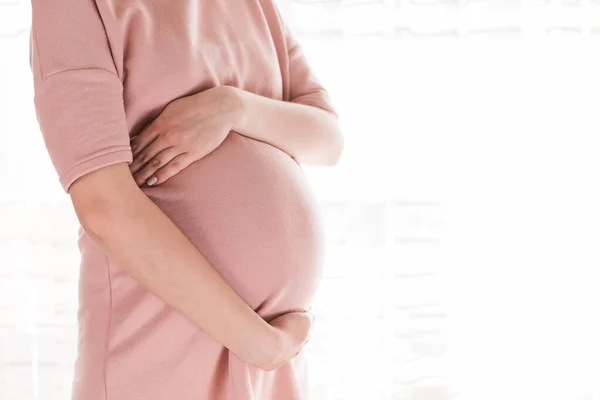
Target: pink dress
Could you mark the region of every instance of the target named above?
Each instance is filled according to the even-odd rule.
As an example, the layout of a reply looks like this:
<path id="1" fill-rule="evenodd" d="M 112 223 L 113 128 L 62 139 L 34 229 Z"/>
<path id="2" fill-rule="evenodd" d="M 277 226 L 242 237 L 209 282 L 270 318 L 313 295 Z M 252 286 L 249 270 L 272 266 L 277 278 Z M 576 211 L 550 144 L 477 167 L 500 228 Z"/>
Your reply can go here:
<path id="1" fill-rule="evenodd" d="M 76 178 L 107 165 L 132 161 L 129 138 L 138 133 L 172 101 L 217 85 L 230 85 L 271 98 L 323 108 L 335 113 L 328 94 L 312 72 L 300 47 L 291 35 L 272 0 L 33 0 L 30 57 L 35 93 L 34 101 L 40 128 L 49 154 L 65 193 Z M 306 310 L 314 299 L 323 269 L 324 237 L 318 208 L 299 164 L 281 149 L 231 132 L 221 146 L 202 160 L 197 161 L 163 184 L 142 189 L 175 223 L 239 293 L 264 318 L 289 311 Z M 308 400 L 306 361 L 303 352 L 276 371 L 267 372 L 245 363 L 152 293 L 146 291 L 80 228 L 79 340 L 72 400 Z"/>

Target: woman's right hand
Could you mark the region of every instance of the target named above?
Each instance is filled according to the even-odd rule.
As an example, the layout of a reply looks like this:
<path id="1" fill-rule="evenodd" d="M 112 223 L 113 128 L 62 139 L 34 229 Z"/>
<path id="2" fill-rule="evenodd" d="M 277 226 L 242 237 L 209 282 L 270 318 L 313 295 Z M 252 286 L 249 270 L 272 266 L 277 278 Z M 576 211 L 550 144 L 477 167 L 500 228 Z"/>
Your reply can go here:
<path id="1" fill-rule="evenodd" d="M 308 341 L 314 324 L 314 314 L 310 311 L 305 312 L 289 312 L 268 322 L 275 329 L 278 340 L 278 353 L 270 363 L 256 366 L 266 371 L 273 371 L 289 361 L 297 355 Z"/>

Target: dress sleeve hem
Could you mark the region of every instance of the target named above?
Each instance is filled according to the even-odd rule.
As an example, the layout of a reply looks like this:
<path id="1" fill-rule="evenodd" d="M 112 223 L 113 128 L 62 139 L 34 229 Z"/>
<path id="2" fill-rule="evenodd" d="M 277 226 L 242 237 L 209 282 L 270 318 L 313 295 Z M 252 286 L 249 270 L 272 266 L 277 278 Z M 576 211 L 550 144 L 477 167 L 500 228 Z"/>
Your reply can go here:
<path id="1" fill-rule="evenodd" d="M 62 174 L 61 175 L 59 180 L 64 192 L 68 194 L 71 186 L 78 178 L 91 172 L 104 167 L 122 162 L 129 164 L 133 161 L 131 149 L 129 146 L 118 146 L 106 150 L 78 163 Z"/>

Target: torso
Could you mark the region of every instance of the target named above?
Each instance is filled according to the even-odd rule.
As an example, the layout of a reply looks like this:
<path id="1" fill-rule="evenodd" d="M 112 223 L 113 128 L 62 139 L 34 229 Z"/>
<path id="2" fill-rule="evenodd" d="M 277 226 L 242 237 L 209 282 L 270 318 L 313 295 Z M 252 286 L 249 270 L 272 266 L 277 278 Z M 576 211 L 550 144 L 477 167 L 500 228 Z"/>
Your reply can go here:
<path id="1" fill-rule="evenodd" d="M 318 209 L 301 167 L 292 157 L 275 147 L 231 132 L 222 145 L 206 157 L 193 163 L 163 184 L 142 188 L 148 197 L 171 219 L 245 300 L 264 317 L 308 308 L 314 299 L 322 273 L 324 236 Z M 217 85 L 230 85 L 282 101 L 286 90 L 281 68 L 286 62 L 281 29 L 269 1 L 184 0 L 174 1 L 97 0 L 113 52 L 113 57 L 124 84 L 124 96 L 130 135 L 135 135 L 157 116 L 169 102 Z M 152 400 L 174 385 L 189 385 L 190 395 L 170 398 L 199 399 L 222 379 L 241 380 L 235 385 L 258 385 L 263 373 L 249 366 L 227 366 L 226 350 L 157 298 L 144 290 L 109 257 L 110 297 L 107 380 L 115 400 L 143 392 L 145 400 Z M 90 248 L 82 264 L 81 307 L 104 319 L 98 307 L 97 286 L 104 276 L 91 259 L 102 260 L 99 249 L 87 237 L 79 243 Z M 290 365 L 261 383 L 267 394 L 278 379 L 281 388 L 290 387 L 301 372 Z M 297 399 L 303 390 L 300 385 L 278 398 Z M 159 389 L 145 382 L 152 377 L 164 380 Z M 182 368 L 181 377 L 164 377 L 178 368 Z M 231 376 L 232 368 L 240 369 L 240 377 Z M 140 367 L 145 375 L 138 375 Z"/>
<path id="2" fill-rule="evenodd" d="M 302 291 L 292 298 L 278 297 L 281 307 L 273 307 L 273 312 L 308 307 L 314 293 L 321 260 L 322 236 L 315 203 L 301 168 L 292 157 L 275 147 L 231 132 L 223 144 L 207 157 L 194 163 L 168 181 L 155 187 L 143 187 L 144 191 L 184 232 L 195 245 L 209 256 L 217 268 L 229 278 L 254 306 L 264 304 L 271 296 Z M 219 85 L 230 85 L 274 99 L 283 99 L 283 83 L 281 67 L 285 62 L 282 52 L 283 34 L 269 1 L 264 8 L 260 1 L 182 0 L 177 2 L 120 0 L 106 0 L 106 26 L 116 62 L 124 83 L 124 97 L 130 135 L 134 135 L 159 114 L 168 102 Z"/>

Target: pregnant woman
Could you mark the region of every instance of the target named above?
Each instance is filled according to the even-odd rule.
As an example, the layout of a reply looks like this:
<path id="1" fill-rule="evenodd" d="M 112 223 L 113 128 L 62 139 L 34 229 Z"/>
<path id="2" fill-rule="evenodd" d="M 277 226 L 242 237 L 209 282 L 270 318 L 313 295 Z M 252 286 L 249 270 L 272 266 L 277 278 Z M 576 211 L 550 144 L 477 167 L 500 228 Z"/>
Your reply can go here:
<path id="1" fill-rule="evenodd" d="M 81 253 L 79 284 L 79 338 L 73 385 L 73 400 L 309 400 L 303 349 L 313 324 L 308 314 L 322 274 L 324 250 L 320 214 L 300 164 L 336 165 L 344 144 L 335 112 L 327 93 L 311 70 L 302 51 L 271 0 L 32 0 L 32 22 L 29 60 L 33 76 L 37 117 L 49 155 L 65 192 L 69 194 L 80 222 L 78 245 Z"/>

